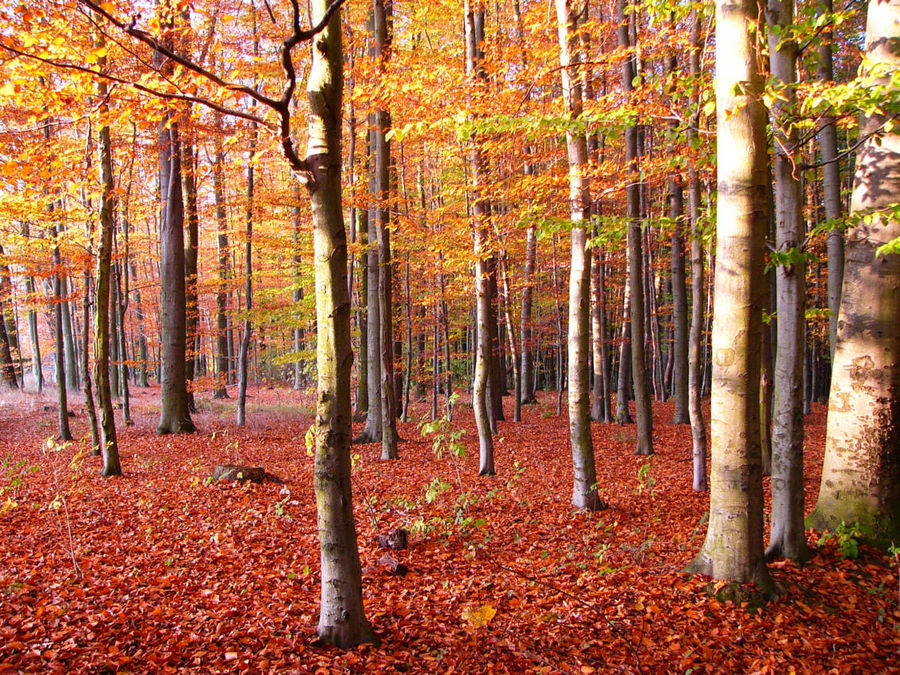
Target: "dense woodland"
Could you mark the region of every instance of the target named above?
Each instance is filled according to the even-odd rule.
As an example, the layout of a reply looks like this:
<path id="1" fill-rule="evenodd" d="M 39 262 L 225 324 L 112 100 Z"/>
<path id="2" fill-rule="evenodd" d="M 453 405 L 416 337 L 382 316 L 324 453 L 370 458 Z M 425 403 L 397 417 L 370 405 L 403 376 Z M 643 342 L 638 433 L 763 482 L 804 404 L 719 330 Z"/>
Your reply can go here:
<path id="1" fill-rule="evenodd" d="M 718 0 L 714 3 L 646 0 L 427 0 L 43 1 L 0 6 L 0 455 L 0 670 L 363 670 L 632 671 L 888 669 L 900 649 L 900 48 L 899 0 Z"/>

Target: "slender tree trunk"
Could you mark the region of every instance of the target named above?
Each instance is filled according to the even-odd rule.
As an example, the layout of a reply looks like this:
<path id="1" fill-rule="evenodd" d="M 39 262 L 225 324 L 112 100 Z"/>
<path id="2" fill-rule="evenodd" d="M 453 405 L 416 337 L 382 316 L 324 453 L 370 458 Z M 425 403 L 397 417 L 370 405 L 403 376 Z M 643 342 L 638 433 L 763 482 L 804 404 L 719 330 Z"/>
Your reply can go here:
<path id="1" fill-rule="evenodd" d="M 350 302 L 347 293 L 347 251 L 341 199 L 341 157 L 342 63 L 340 12 L 335 12 L 323 32 L 316 36 L 308 85 L 310 109 L 307 162 L 312 168 L 311 180 L 307 184 L 312 203 L 316 288 L 318 393 L 317 397 L 315 478 L 321 557 L 321 608 L 317 634 L 322 641 L 342 648 L 349 648 L 364 642 L 375 642 L 375 637 L 364 615 L 360 561 L 353 513 L 350 463 L 351 419 L 350 382 L 352 359 L 350 336 Z M 313 24 L 324 16 L 329 0 L 311 0 Z"/>
<path id="2" fill-rule="evenodd" d="M 470 194 L 475 231 L 474 240 L 477 344 L 473 388 L 473 406 L 479 441 L 479 475 L 495 475 L 492 429 L 493 418 L 488 397 L 489 383 L 491 379 L 492 349 L 489 324 L 491 308 L 487 204 L 482 192 L 484 188 L 484 162 L 480 141 L 474 134 L 469 141 Z M 484 19 L 484 8 L 481 0 L 466 0 L 464 7 L 465 33 L 467 58 L 467 70 L 473 90 L 483 79 L 482 55 L 480 46 L 483 39 Z"/>
<path id="3" fill-rule="evenodd" d="M 603 246 L 592 247 L 591 270 L 592 312 L 591 316 L 593 355 L 594 381 L 591 420 L 609 424 L 613 419 L 611 410 L 610 381 L 607 347 L 605 269 L 605 257 Z"/>
<path id="4" fill-rule="evenodd" d="M 882 134 L 868 136 L 858 151 L 850 212 L 855 216 L 868 216 L 847 231 L 845 268 L 828 413 L 824 464 L 817 505 L 808 522 L 816 529 L 836 529 L 842 522 L 858 524 L 865 537 L 885 546 L 900 541 L 900 321 L 900 254 L 877 254 L 878 248 L 900 238 L 900 221 L 890 209 L 900 193 L 900 135 L 896 128 Z M 900 0 L 869 3 L 866 31 L 866 57 L 861 75 L 868 86 L 886 86 L 888 98 L 896 96 L 896 78 L 890 79 L 900 66 L 900 54 L 895 47 L 900 39 Z M 890 117 L 881 112 L 862 118 L 860 134 L 870 134 L 881 128 Z"/>
<path id="5" fill-rule="evenodd" d="M 185 369 L 188 392 L 188 404 L 190 412 L 196 412 L 194 393 L 196 346 L 199 328 L 198 279 L 199 219 L 197 200 L 197 164 L 194 147 L 193 131 L 191 129 L 188 136 L 181 144 L 182 175 L 187 239 L 184 253 L 185 277 L 186 335 L 186 365 Z"/>
<path id="6" fill-rule="evenodd" d="M 526 251 L 525 256 L 524 283 L 521 306 L 521 326 L 520 330 L 521 346 L 521 395 L 523 404 L 530 404 L 535 402 L 534 393 L 535 388 L 534 375 L 533 334 L 532 330 L 533 300 L 533 289 L 535 282 L 536 236 L 536 229 L 535 225 L 529 225 L 526 234 Z"/>
<path id="7" fill-rule="evenodd" d="M 56 382 L 58 390 L 58 432 L 57 439 L 61 441 L 69 441 L 73 440 L 68 421 L 68 413 L 63 328 L 62 261 L 59 249 L 58 232 L 51 227 L 50 236 L 52 237 L 53 289 L 55 332 L 55 344 L 56 352 L 55 356 Z M 5 326 L 3 330 L 5 334 Z"/>
<path id="8" fill-rule="evenodd" d="M 91 306 L 90 286 L 92 281 L 90 271 L 86 268 L 84 276 L 84 293 L 82 303 L 82 323 L 84 327 L 82 338 L 83 343 L 81 364 L 82 376 L 84 384 L 85 408 L 88 416 L 91 439 L 91 456 L 101 456 L 101 442 L 90 371 L 90 352 L 89 345 L 92 335 Z M 93 231 L 88 231 L 88 254 L 93 254 L 92 247 Z"/>
<path id="9" fill-rule="evenodd" d="M 517 341 L 511 311 L 511 299 L 506 252 L 503 250 L 501 258 L 501 275 L 503 294 L 504 320 L 506 328 L 507 342 L 513 367 L 514 389 L 514 422 L 521 422 L 521 402 L 522 398 L 521 383 L 521 363 L 516 345 Z"/>
<path id="10" fill-rule="evenodd" d="M 718 186 L 717 247 L 713 335 L 713 391 L 711 413 L 712 456 L 710 518 L 704 545 L 687 570 L 738 583 L 753 582 L 766 593 L 774 589 L 765 564 L 763 546 L 763 496 L 760 463 L 759 405 L 761 309 L 765 286 L 763 282 L 767 179 L 766 112 L 760 100 L 762 82 L 757 70 L 759 52 L 755 29 L 758 13 L 756 0 L 716 0 L 716 43 L 730 48 L 718 51 L 716 88 L 718 143 Z"/>
<path id="11" fill-rule="evenodd" d="M 703 242 L 700 219 L 701 201 L 701 189 L 696 160 L 692 160 L 688 172 L 688 188 L 691 235 L 691 253 L 692 301 L 688 356 L 689 411 L 692 435 L 693 488 L 696 492 L 708 490 L 707 463 L 707 436 L 701 403 L 703 370 L 701 359 L 705 321 L 705 274 L 703 252 Z M 689 73 L 694 78 L 699 76 L 702 45 L 701 36 L 701 11 L 695 8 L 691 18 L 691 44 Z M 699 100 L 698 109 L 688 130 L 689 143 L 694 143 L 697 137 L 699 122 Z"/>
<path id="12" fill-rule="evenodd" d="M 237 412 L 237 425 L 242 428 L 246 423 L 246 397 L 249 373 L 248 368 L 248 358 L 252 328 L 251 316 L 253 287 L 252 282 L 252 244 L 255 197 L 255 175 L 253 161 L 256 152 L 257 138 L 257 124 L 253 121 L 250 145 L 248 152 L 249 158 L 247 166 L 247 182 L 245 222 L 246 229 L 245 234 L 245 313 L 244 326 L 238 360 L 238 389 Z M 255 11 L 254 14 L 254 52 L 258 51 L 255 35 Z"/>
<path id="13" fill-rule="evenodd" d="M 825 214 L 826 219 L 832 223 L 827 242 L 828 278 L 829 339 L 831 359 L 833 363 L 838 327 L 838 320 L 844 271 L 844 239 L 843 230 L 836 225 L 842 216 L 840 167 L 837 151 L 837 130 L 832 117 L 826 117 L 818 138 L 823 166 L 823 190 Z M 829 19 L 822 36 L 822 41 L 818 48 L 818 79 L 825 84 L 831 83 L 834 78 L 833 64 L 831 20 Z M 819 13 L 830 14 L 833 10 L 832 0 L 818 0 L 817 7 Z"/>
<path id="14" fill-rule="evenodd" d="M 94 335 L 95 369 L 94 376 L 97 386 L 101 415 L 100 432 L 101 450 L 103 459 L 102 476 L 117 476 L 122 474 L 117 441 L 110 378 L 110 335 L 109 326 L 110 316 L 111 262 L 115 224 L 114 218 L 115 194 L 110 130 L 108 126 L 102 126 L 99 133 L 100 173 L 102 195 L 100 217 L 100 234 L 97 267 L 97 278 L 95 298 L 96 304 Z M 105 100 L 107 89 L 105 81 L 97 81 L 98 97 Z M 101 69 L 106 65 L 101 58 Z"/>
<path id="15" fill-rule="evenodd" d="M 37 393 L 42 393 L 44 384 L 44 378 L 40 347 L 40 341 L 38 331 L 37 313 L 34 309 L 35 297 L 36 299 L 34 279 L 32 275 L 25 276 L 25 288 L 28 305 L 28 311 L 27 316 L 32 353 L 32 371 L 34 375 L 36 383 Z M 29 231 L 27 225 L 23 225 L 23 236 L 29 238 Z"/>
<path id="16" fill-rule="evenodd" d="M 766 16 L 769 27 L 770 68 L 773 76 L 785 85 L 784 100 L 777 100 L 772 107 L 772 123 L 775 138 L 774 163 L 776 214 L 776 249 L 789 260 L 775 266 L 777 290 L 777 346 L 774 386 L 774 419 L 772 439 L 772 513 L 770 542 L 766 555 L 790 558 L 800 563 L 808 557 L 804 521 L 803 456 L 803 359 L 805 340 L 806 267 L 801 249 L 805 233 L 801 212 L 801 186 L 794 174 L 794 160 L 788 153 L 798 146 L 799 135 L 790 118 L 796 102 L 797 43 L 786 35 L 793 21 L 793 0 L 768 0 Z"/>
<path id="17" fill-rule="evenodd" d="M 595 511 L 608 506 L 599 498 L 590 424 L 590 402 L 591 394 L 588 381 L 590 296 L 590 252 L 587 247 L 587 227 L 590 214 L 590 190 L 583 173 L 588 161 L 585 135 L 568 130 L 566 136 L 569 171 L 569 204 L 572 224 L 570 258 L 568 345 L 568 396 L 569 432 L 573 461 L 573 490 L 572 503 L 575 507 Z M 556 0 L 562 86 L 567 115 L 572 120 L 578 120 L 582 113 L 582 96 L 580 80 L 577 72 L 581 59 L 577 49 L 578 39 L 575 35 L 577 19 L 572 0 Z"/>
<path id="18" fill-rule="evenodd" d="M 229 337 L 228 322 L 226 310 L 228 297 L 227 282 L 229 274 L 228 265 L 229 248 L 226 211 L 224 166 L 225 158 L 223 136 L 223 127 L 221 117 L 217 115 L 216 120 L 217 133 L 215 138 L 216 152 L 213 168 L 213 173 L 218 255 L 216 301 L 216 372 L 217 386 L 212 397 L 216 399 L 228 399 L 227 389 L 229 364 Z"/>
<path id="19" fill-rule="evenodd" d="M 645 349 L 644 303 L 642 238 L 640 214 L 640 187 L 638 169 L 638 130 L 634 123 L 630 123 L 625 130 L 625 151 L 629 177 L 629 182 L 626 190 L 628 217 L 627 242 L 631 303 L 630 321 L 631 325 L 631 358 L 637 426 L 637 445 L 634 454 L 643 455 L 653 454 L 652 413 Z M 628 0 L 618 0 L 618 41 L 621 48 L 628 49 L 630 44 L 626 11 Z M 634 63 L 630 58 L 622 62 L 622 74 L 623 88 L 626 93 L 633 92 L 635 72 Z"/>
<path id="20" fill-rule="evenodd" d="M 619 357 L 617 385 L 616 424 L 621 425 L 633 424 L 629 406 L 631 387 L 631 305 L 631 290 L 630 275 L 626 274 L 623 295 L 623 307 L 621 332 L 622 336 Z"/>

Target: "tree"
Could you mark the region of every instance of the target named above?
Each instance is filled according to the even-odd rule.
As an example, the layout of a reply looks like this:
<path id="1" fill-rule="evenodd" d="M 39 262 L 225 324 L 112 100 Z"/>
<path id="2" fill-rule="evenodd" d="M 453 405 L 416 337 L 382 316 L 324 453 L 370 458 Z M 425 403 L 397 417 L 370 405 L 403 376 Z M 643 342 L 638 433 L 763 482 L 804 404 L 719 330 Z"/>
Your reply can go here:
<path id="1" fill-rule="evenodd" d="M 793 19 L 793 0 L 769 0 L 766 15 L 769 26 L 770 67 L 779 95 L 772 107 L 772 124 L 775 142 L 773 165 L 775 184 L 776 248 L 778 256 L 775 268 L 777 292 L 776 297 L 777 327 L 771 467 L 772 514 L 770 543 L 766 553 L 771 556 L 785 556 L 801 563 L 808 556 L 804 524 L 803 455 L 803 367 L 805 344 L 806 267 L 802 248 L 804 225 L 801 215 L 801 188 L 792 154 L 799 145 L 799 134 L 791 118 L 792 108 L 796 103 L 797 42 L 789 35 Z"/>
<path id="2" fill-rule="evenodd" d="M 638 430 L 635 455 L 653 455 L 652 414 L 645 350 L 644 314 L 645 310 L 642 241 L 642 231 L 640 217 L 640 181 L 638 169 L 638 130 L 635 121 L 630 121 L 625 128 L 625 150 L 627 170 L 629 175 L 626 191 L 627 209 L 627 241 L 630 294 L 630 343 L 632 379 L 634 389 L 636 418 Z M 630 48 L 629 28 L 626 13 L 629 0 L 618 0 L 618 42 L 620 47 L 626 50 Z M 622 82 L 625 93 L 633 91 L 635 78 L 634 57 L 630 55 L 622 61 Z"/>
<path id="3" fill-rule="evenodd" d="M 882 544 L 900 541 L 900 322 L 900 253 L 896 252 L 900 229 L 896 200 L 900 192 L 900 134 L 895 127 L 885 126 L 900 94 L 895 77 L 900 61 L 896 45 L 900 37 L 900 0 L 874 0 L 869 3 L 866 30 L 866 56 L 861 73 L 862 84 L 884 102 L 874 113 L 864 116 L 859 129 L 864 139 L 858 151 L 850 210 L 854 226 L 847 230 L 843 290 L 841 298 L 827 421 L 825 457 L 817 503 L 807 522 L 816 529 L 836 529 L 842 522 L 857 524 L 867 537 Z M 889 251 L 893 242 L 893 252 L 878 253 L 882 246 Z"/>
<path id="4" fill-rule="evenodd" d="M 567 129 L 566 136 L 569 170 L 569 201 L 572 226 L 571 230 L 568 341 L 568 397 L 569 431 L 573 460 L 573 506 L 594 511 L 605 508 L 606 504 L 598 497 L 596 470 L 590 428 L 590 392 L 588 376 L 590 296 L 590 252 L 586 233 L 590 210 L 590 194 L 588 182 L 584 175 L 587 159 L 587 147 L 584 133 Z M 577 22 L 577 15 L 572 6 L 572 0 L 556 0 L 562 86 L 567 116 L 573 122 L 578 121 L 582 113 L 581 82 L 577 70 L 581 60 L 578 51 L 578 41 L 574 33 Z"/>
<path id="5" fill-rule="evenodd" d="M 473 389 L 473 405 L 479 441 L 480 462 L 479 475 L 491 475 L 495 474 L 492 431 L 493 421 L 488 396 L 489 383 L 491 379 L 492 347 L 489 325 L 491 308 L 490 277 L 488 261 L 490 256 L 487 220 L 489 216 L 482 183 L 485 179 L 484 159 L 479 140 L 474 133 L 469 140 L 469 167 L 471 184 L 470 189 L 475 234 L 474 239 L 477 345 Z M 466 0 L 464 10 L 467 63 L 466 70 L 468 75 L 474 82 L 482 79 L 481 50 L 484 27 L 484 8 L 480 2 L 473 3 Z"/>
<path id="6" fill-rule="evenodd" d="M 713 377 L 711 411 L 712 456 L 709 523 L 703 547 L 687 570 L 738 583 L 754 582 L 767 592 L 773 589 L 763 552 L 763 498 L 760 459 L 759 406 L 760 341 L 762 328 L 763 262 L 766 225 L 767 160 L 766 143 L 766 112 L 760 100 L 761 79 L 757 70 L 759 51 L 756 41 L 757 6 L 754 0 L 716 0 L 716 44 L 729 46 L 718 50 L 716 94 L 718 139 L 717 152 L 718 213 L 713 334 Z"/>
<path id="7" fill-rule="evenodd" d="M 100 449 L 103 460 L 102 475 L 107 476 L 117 476 L 122 474 L 119 456 L 110 383 L 110 333 L 109 328 L 111 275 L 111 261 L 115 224 L 114 220 L 115 190 L 113 175 L 111 135 L 109 125 L 105 124 L 99 129 L 99 164 L 101 188 L 100 223 L 100 237 L 97 264 L 96 304 L 94 332 L 95 367 L 94 372 L 101 412 L 100 435 Z M 100 79 L 97 83 L 97 95 L 103 102 L 100 109 L 102 115 L 107 112 L 106 98 L 108 93 L 107 83 Z M 106 65 L 106 58 L 102 57 L 97 66 L 103 70 Z"/>

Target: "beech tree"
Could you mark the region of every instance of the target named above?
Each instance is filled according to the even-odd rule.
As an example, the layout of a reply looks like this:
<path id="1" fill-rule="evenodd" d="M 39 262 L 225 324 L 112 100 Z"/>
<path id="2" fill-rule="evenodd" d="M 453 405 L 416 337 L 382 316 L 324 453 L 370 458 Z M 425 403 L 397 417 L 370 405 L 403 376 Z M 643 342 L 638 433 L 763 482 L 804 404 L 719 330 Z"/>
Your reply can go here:
<path id="1" fill-rule="evenodd" d="M 718 50 L 716 92 L 718 141 L 717 150 L 718 171 L 717 253 L 712 344 L 713 372 L 711 411 L 711 465 L 709 523 L 704 544 L 687 570 L 738 583 L 754 582 L 767 592 L 773 588 L 765 563 L 763 545 L 763 499 L 760 457 L 759 413 L 760 348 L 762 319 L 764 245 L 767 222 L 766 204 L 768 185 L 766 130 L 766 112 L 760 100 L 763 85 L 758 71 L 757 6 L 755 0 L 716 0 L 716 44 L 729 46 Z"/>
<path id="2" fill-rule="evenodd" d="M 889 127 L 891 105 L 885 105 L 863 118 L 860 128 L 864 140 L 858 151 L 850 210 L 854 225 L 847 230 L 843 289 L 840 305 L 827 422 L 825 457 L 817 503 L 808 521 L 816 529 L 835 529 L 842 523 L 857 524 L 867 537 L 882 544 L 900 541 L 900 347 L 900 219 L 896 200 L 900 192 L 900 134 L 895 126 Z M 882 88 L 895 111 L 899 93 L 895 74 L 900 66 L 900 54 L 896 46 L 900 38 L 900 0 L 874 0 L 869 3 L 866 30 L 866 56 L 861 75 L 866 89 Z"/>

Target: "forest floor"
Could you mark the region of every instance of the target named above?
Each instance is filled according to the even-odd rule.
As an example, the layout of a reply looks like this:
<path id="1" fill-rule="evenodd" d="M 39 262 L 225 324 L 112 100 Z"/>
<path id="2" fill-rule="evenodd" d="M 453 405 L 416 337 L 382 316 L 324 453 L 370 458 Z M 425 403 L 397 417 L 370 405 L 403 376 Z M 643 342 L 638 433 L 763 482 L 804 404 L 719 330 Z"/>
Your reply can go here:
<path id="1" fill-rule="evenodd" d="M 781 560 L 769 565 L 780 596 L 762 607 L 724 600 L 710 580 L 681 573 L 704 540 L 709 496 L 691 491 L 690 427 L 671 425 L 672 405 L 655 404 L 655 457 L 633 457 L 634 426 L 592 425 L 601 493 L 612 507 L 589 515 L 570 508 L 571 468 L 567 418 L 555 416 L 554 395 L 524 409 L 523 423 L 501 422 L 496 451 L 497 477 L 477 477 L 477 441 L 470 411 L 460 404 L 452 426 L 465 430 L 466 457 L 437 456 L 414 422 L 400 425 L 400 461 L 380 462 L 380 445 L 354 446 L 353 483 L 367 614 L 382 644 L 343 652 L 315 645 L 319 560 L 311 466 L 304 439 L 312 419 L 312 396 L 283 389 L 251 388 L 246 430 L 234 425 L 234 401 L 199 400 L 196 435 L 157 437 L 158 388 L 134 392 L 132 428 L 118 427 L 124 478 L 101 479 L 98 458 L 84 456 L 87 417 L 79 398 L 73 401 L 73 432 L 81 442 L 62 447 L 45 444 L 57 424 L 53 396 L 7 394 L 0 404 L 0 526 L 0 671 L 83 672 L 313 672 L 776 672 L 886 672 L 900 668 L 900 600 L 897 569 L 887 555 L 862 545 L 855 560 L 844 556 L 836 536 L 819 545 L 821 533 L 808 532 L 814 558 L 802 568 Z M 807 506 L 815 501 L 823 456 L 824 408 L 816 405 L 807 419 Z M 225 463 L 261 465 L 287 483 L 208 484 L 213 467 Z M 406 576 L 392 575 L 374 536 L 401 527 L 410 530 L 409 549 L 387 553 L 409 568 Z M 413 410 L 418 418 L 430 410 L 424 402 Z"/>

